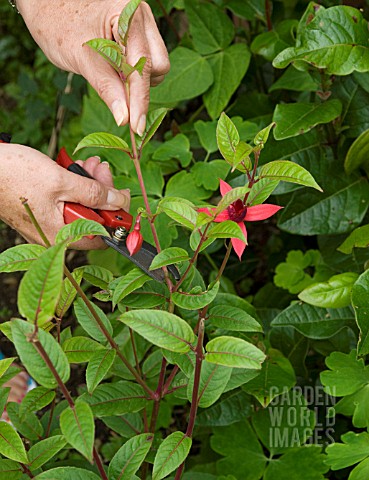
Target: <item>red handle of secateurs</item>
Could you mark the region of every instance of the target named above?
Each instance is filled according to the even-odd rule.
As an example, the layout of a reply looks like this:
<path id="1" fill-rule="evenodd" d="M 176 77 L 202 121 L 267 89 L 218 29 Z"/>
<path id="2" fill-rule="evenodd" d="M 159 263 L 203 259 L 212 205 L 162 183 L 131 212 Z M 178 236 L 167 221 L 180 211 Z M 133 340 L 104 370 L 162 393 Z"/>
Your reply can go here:
<path id="1" fill-rule="evenodd" d="M 131 228 L 133 219 L 131 215 L 122 209 L 113 211 L 103 210 L 95 210 L 76 203 L 66 202 L 64 208 L 64 220 L 66 224 L 68 224 L 80 218 L 85 219 L 93 220 L 107 227 L 114 229 L 118 227 L 124 227 L 128 232 Z M 79 171 L 73 171 L 73 165 L 75 165 L 73 161 L 69 156 L 64 147 L 63 146 L 58 155 L 56 161 L 58 165 L 73 172 L 87 177 L 92 178 L 82 167 L 78 166 Z"/>

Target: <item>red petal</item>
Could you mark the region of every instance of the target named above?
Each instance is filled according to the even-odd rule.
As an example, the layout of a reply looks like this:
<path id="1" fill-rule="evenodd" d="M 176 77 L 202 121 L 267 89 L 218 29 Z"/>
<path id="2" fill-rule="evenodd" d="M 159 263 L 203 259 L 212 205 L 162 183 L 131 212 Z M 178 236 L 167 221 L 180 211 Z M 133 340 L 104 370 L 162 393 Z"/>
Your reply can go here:
<path id="1" fill-rule="evenodd" d="M 224 211 L 217 215 L 215 219 L 213 220 L 216 222 L 222 222 L 228 220 L 230 220 L 229 214 L 227 210 L 224 210 Z"/>
<path id="2" fill-rule="evenodd" d="M 135 254 L 141 249 L 143 241 L 143 237 L 141 233 L 137 230 L 133 230 L 127 237 L 126 242 L 126 246 L 131 256 Z"/>
<path id="3" fill-rule="evenodd" d="M 284 208 L 279 206 L 270 204 L 261 204 L 256 206 L 247 207 L 247 211 L 245 221 L 255 221 L 264 220 L 271 217 L 281 209 Z"/>
<path id="4" fill-rule="evenodd" d="M 232 190 L 232 187 L 227 183 L 221 179 L 219 179 L 220 187 L 220 191 L 222 196 L 223 196 L 227 193 Z"/>
<path id="5" fill-rule="evenodd" d="M 245 237 L 246 241 L 246 242 L 236 238 L 231 238 L 232 245 L 235 251 L 238 256 L 240 261 L 243 253 L 247 245 L 247 233 L 245 225 L 242 221 L 241 223 L 238 223 Z"/>

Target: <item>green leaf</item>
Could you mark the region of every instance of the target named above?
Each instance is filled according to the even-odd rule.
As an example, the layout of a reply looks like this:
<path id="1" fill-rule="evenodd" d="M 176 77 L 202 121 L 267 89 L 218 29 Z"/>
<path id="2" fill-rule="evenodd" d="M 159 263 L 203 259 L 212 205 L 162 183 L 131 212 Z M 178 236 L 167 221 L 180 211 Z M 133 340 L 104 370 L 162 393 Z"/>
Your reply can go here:
<path id="1" fill-rule="evenodd" d="M 202 200 L 209 198 L 213 192 L 206 190 L 202 187 L 197 186 L 197 182 L 193 173 L 182 170 L 177 173 L 170 178 L 167 184 L 165 193 L 166 197 L 179 197 L 183 199 L 191 198 L 192 201 L 197 203 Z"/>
<path id="2" fill-rule="evenodd" d="M 69 444 L 83 455 L 92 463 L 93 455 L 93 448 L 95 432 L 94 418 L 90 406 L 82 400 L 78 400 L 74 407 L 67 407 L 62 413 L 60 417 L 60 427 L 62 432 Z"/>
<path id="3" fill-rule="evenodd" d="M 284 160 L 279 160 L 270 162 L 262 166 L 259 172 L 259 178 L 270 178 L 274 180 L 284 181 L 301 185 L 314 188 L 321 192 L 322 190 L 316 182 L 313 177 L 306 169 L 299 165 L 293 162 Z"/>
<path id="4" fill-rule="evenodd" d="M 292 326 L 303 335 L 312 339 L 320 340 L 329 338 L 336 334 L 345 327 L 352 327 L 354 323 L 354 314 L 351 308 L 320 308 L 298 302 L 292 305 L 278 314 L 271 323 L 272 326 L 277 327 Z"/>
<path id="5" fill-rule="evenodd" d="M 275 190 L 279 184 L 279 180 L 271 180 L 267 178 L 263 178 L 256 182 L 252 187 L 248 197 L 248 203 L 251 205 L 258 205 L 264 203 Z"/>
<path id="6" fill-rule="evenodd" d="M 339 470 L 355 464 L 356 463 L 360 462 L 369 456 L 369 434 L 366 432 L 357 433 L 351 432 L 347 432 L 341 436 L 342 443 L 337 442 L 327 446 L 326 452 L 328 457 L 326 463 L 330 466 L 331 470 Z"/>
<path id="7" fill-rule="evenodd" d="M 250 332 L 262 332 L 262 328 L 258 321 L 253 318 L 253 317 L 243 310 L 239 308 L 226 305 L 218 305 L 210 308 L 209 313 L 209 320 L 213 326 L 228 330 Z"/>
<path id="8" fill-rule="evenodd" d="M 159 208 L 171 218 L 180 224 L 192 230 L 196 227 L 197 217 L 197 213 L 194 208 L 190 203 L 190 205 L 178 199 L 178 201 L 165 198 L 159 203 Z"/>
<path id="9" fill-rule="evenodd" d="M 158 449 L 154 462 L 153 473 L 153 480 L 160 480 L 168 475 L 183 463 L 187 457 L 191 448 L 192 440 L 181 432 L 174 432 L 167 437 L 161 444 Z"/>
<path id="10" fill-rule="evenodd" d="M 281 229 L 290 233 L 309 236 L 316 235 L 347 233 L 360 224 L 367 210 L 369 201 L 369 191 L 367 182 L 363 179 L 359 179 L 355 181 L 348 180 L 347 184 L 324 194 L 312 191 L 304 193 L 299 192 L 295 192 L 287 206 L 279 217 L 278 225 Z"/>
<path id="11" fill-rule="evenodd" d="M 87 337 L 80 337 L 76 336 L 66 340 L 63 344 L 63 349 L 70 363 L 82 363 L 89 362 L 97 350 L 104 349 L 104 347 L 95 341 Z"/>
<path id="12" fill-rule="evenodd" d="M 137 148 L 142 149 L 149 141 L 154 135 L 157 130 L 168 112 L 168 109 L 164 108 L 157 108 L 159 109 L 150 110 L 147 115 L 146 124 L 145 130 L 143 134 L 139 139 L 137 143 Z"/>
<path id="13" fill-rule="evenodd" d="M 103 379 L 108 372 L 114 361 L 116 354 L 115 350 L 97 350 L 92 356 L 88 364 L 86 372 L 86 377 L 87 389 L 89 393 L 92 393 L 97 386 Z"/>
<path id="14" fill-rule="evenodd" d="M 176 292 L 172 294 L 172 300 L 174 304 L 184 309 L 189 310 L 197 310 L 204 307 L 208 305 L 213 301 L 217 294 L 219 289 L 220 283 L 216 282 L 212 287 L 205 291 L 206 292 L 201 291 L 201 287 L 195 287 L 189 292 Z"/>
<path id="15" fill-rule="evenodd" d="M 7 480 L 19 480 L 23 475 L 23 471 L 19 463 L 9 460 L 1 459 L 0 462 L 0 474 L 5 476 Z"/>
<path id="16" fill-rule="evenodd" d="M 369 473 L 369 459 L 365 459 L 355 467 L 352 471 L 350 475 L 350 480 L 365 480 L 367 477 Z"/>
<path id="17" fill-rule="evenodd" d="M 251 57 L 251 53 L 245 44 L 241 43 L 237 43 L 232 45 L 225 49 L 209 57 L 208 61 L 213 72 L 214 82 L 204 95 L 204 103 L 209 114 L 213 120 L 218 118 L 221 113 L 227 106 L 232 96 L 240 85 L 249 65 Z"/>
<path id="18" fill-rule="evenodd" d="M 34 412 L 29 411 L 21 418 L 19 414 L 20 410 L 20 404 L 13 402 L 9 402 L 6 407 L 9 418 L 11 422 L 14 427 L 23 437 L 32 441 L 39 441 L 42 437 L 44 433 L 44 429 Z"/>
<path id="19" fill-rule="evenodd" d="M 12 426 L 5 422 L 0 422 L 0 452 L 3 456 L 12 460 L 26 464 L 28 463 L 28 459 L 26 451 L 21 439 L 18 434 Z"/>
<path id="20" fill-rule="evenodd" d="M 165 162 L 173 159 L 177 159 L 181 163 L 182 167 L 187 167 L 190 163 L 192 159 L 192 153 L 190 149 L 190 142 L 188 138 L 183 134 L 178 134 L 172 138 L 161 145 L 154 151 L 153 156 L 153 160 L 159 160 Z"/>
<path id="21" fill-rule="evenodd" d="M 234 36 L 234 28 L 233 24 L 227 15 L 219 8 L 215 4 L 203 3 L 193 0 L 185 0 L 185 9 L 190 25 L 190 33 L 192 37 L 194 45 L 197 51 L 203 55 L 207 55 L 226 48 L 231 42 Z"/>
<path id="22" fill-rule="evenodd" d="M 268 351 L 268 355 L 262 366 L 261 371 L 259 375 L 249 380 L 243 387 L 246 392 L 254 396 L 265 409 L 276 397 L 289 391 L 296 384 L 296 378 L 294 370 L 289 360 L 278 350 L 271 348 Z"/>
<path id="23" fill-rule="evenodd" d="M 111 417 L 107 416 L 102 418 L 102 421 L 111 429 L 117 433 L 124 438 L 130 438 L 136 435 L 143 430 L 143 422 L 140 413 L 129 413 L 124 415 Z"/>
<path id="24" fill-rule="evenodd" d="M 16 358 L 17 357 L 10 357 L 8 358 L 7 358 L 0 360 L 0 378 L 5 374 Z"/>
<path id="25" fill-rule="evenodd" d="M 125 381 L 119 381 L 121 382 L 108 383 L 97 386 L 93 394 L 85 394 L 80 397 L 83 401 L 89 404 L 95 416 L 100 417 L 119 415 L 140 411 L 146 406 L 146 395 L 143 389 L 138 385 Z"/>
<path id="26" fill-rule="evenodd" d="M 77 294 L 77 291 L 68 278 L 65 278 L 63 281 L 60 296 L 55 310 L 55 314 L 58 318 L 62 318 L 67 311 L 70 307 L 74 300 Z M 82 280 L 83 270 L 76 269 L 71 273 L 74 279 L 79 286 Z"/>
<path id="27" fill-rule="evenodd" d="M 34 326 L 22 320 L 14 319 L 11 323 L 11 328 L 15 347 L 22 363 L 25 367 L 32 378 L 38 383 L 44 387 L 50 389 L 54 389 L 58 384 L 53 375 L 36 349 L 35 344 L 27 339 L 34 333 Z M 63 382 L 66 383 L 70 376 L 70 370 L 67 358 L 61 347 L 51 334 L 39 329 L 37 334 L 38 339 L 51 361 Z"/>
<path id="28" fill-rule="evenodd" d="M 212 407 L 200 412 L 197 416 L 196 421 L 196 426 L 201 427 L 208 427 L 225 426 L 230 425 L 248 417 L 249 417 L 252 411 L 252 406 L 250 400 L 251 397 L 242 390 L 237 390 L 225 398 L 220 399 L 216 404 L 212 405 Z"/>
<path id="29" fill-rule="evenodd" d="M 25 417 L 28 412 L 32 412 L 41 410 L 52 402 L 55 397 L 55 391 L 50 390 L 44 387 L 36 387 L 28 392 L 20 405 L 19 414 L 21 418 Z"/>
<path id="30" fill-rule="evenodd" d="M 112 40 L 101 38 L 97 38 L 88 41 L 83 45 L 87 45 L 101 56 L 119 73 L 121 70 L 121 66 L 123 59 L 123 53 L 122 49 L 119 44 Z"/>
<path id="31" fill-rule="evenodd" d="M 92 220 L 81 219 L 77 219 L 71 223 L 64 226 L 59 230 L 55 239 L 55 243 L 67 242 L 68 246 L 71 242 L 72 243 L 76 242 L 86 236 L 95 235 L 106 236 L 110 236 L 106 229 L 100 224 Z"/>
<path id="32" fill-rule="evenodd" d="M 143 286 L 147 281 L 152 280 L 148 275 L 144 274 L 142 270 L 138 268 L 133 268 L 127 275 L 123 276 L 117 284 L 114 290 L 113 297 L 113 305 L 114 307 L 128 295 Z"/>
<path id="33" fill-rule="evenodd" d="M 165 249 L 158 253 L 152 262 L 150 266 L 150 270 L 154 270 L 165 266 L 182 262 L 189 260 L 189 256 L 186 250 L 176 247 L 170 247 Z"/>
<path id="34" fill-rule="evenodd" d="M 74 304 L 74 311 L 77 319 L 79 323 L 82 327 L 91 337 L 99 342 L 105 343 L 107 339 L 97 323 L 92 314 L 84 302 L 81 298 L 77 298 Z M 95 304 L 91 303 L 93 308 L 108 332 L 112 336 L 113 330 L 109 320 L 103 311 Z"/>
<path id="35" fill-rule="evenodd" d="M 219 150 L 226 161 L 231 165 L 233 165 L 234 160 L 236 152 L 236 148 L 240 140 L 239 134 L 237 129 L 235 125 L 229 117 L 224 113 L 222 113 L 218 122 L 217 127 L 216 134 L 217 142 Z"/>
<path id="36" fill-rule="evenodd" d="M 133 18 L 133 16 L 141 2 L 141 0 L 130 0 L 123 9 L 119 17 L 118 30 L 121 43 L 126 46 L 127 44 L 128 37 L 130 25 Z"/>
<path id="37" fill-rule="evenodd" d="M 73 153 L 74 154 L 81 149 L 89 147 L 96 148 L 101 148 L 114 149 L 130 153 L 130 149 L 127 143 L 121 138 L 109 133 L 101 132 L 99 133 L 93 133 L 88 135 L 81 140 L 78 144 Z"/>
<path id="38" fill-rule="evenodd" d="M 39 468 L 51 459 L 65 446 L 67 442 L 65 438 L 61 435 L 57 435 L 45 439 L 40 441 L 32 446 L 28 452 L 29 463 L 28 465 L 31 471 L 36 470 Z"/>
<path id="39" fill-rule="evenodd" d="M 305 289 L 298 295 L 299 299 L 311 305 L 326 308 L 342 308 L 351 304 L 351 292 L 353 285 L 358 278 L 358 274 L 351 272 L 344 273 L 332 276 L 327 282 L 314 283 Z"/>
<path id="40" fill-rule="evenodd" d="M 207 236 L 209 238 L 236 238 L 246 243 L 246 239 L 240 227 L 237 223 L 232 220 L 227 220 L 216 224 L 208 231 Z"/>
<path id="41" fill-rule="evenodd" d="M 296 39 L 296 47 L 291 47 L 284 50 L 274 59 L 273 64 L 276 68 L 285 68 L 291 61 L 301 70 L 306 65 L 311 65 L 319 69 L 326 69 L 325 73 L 336 75 L 348 75 L 355 70 L 360 72 L 369 71 L 369 43 L 367 35 L 367 24 L 359 10 L 345 6 L 337 6 L 326 9 L 320 6 L 309 14 L 309 18 L 303 17 L 298 28 Z M 310 13 L 311 7 L 307 7 Z"/>
<path id="42" fill-rule="evenodd" d="M 0 272 L 9 272 L 24 271 L 28 270 L 35 260 L 45 251 L 45 247 L 38 245 L 25 245 L 21 244 L 3 251 L 0 255 Z"/>
<path id="43" fill-rule="evenodd" d="M 87 281 L 93 285 L 101 288 L 102 289 L 107 289 L 109 284 L 114 278 L 112 272 L 106 268 L 100 266 L 94 265 L 86 265 L 80 268 L 83 273 L 83 278 Z"/>
<path id="44" fill-rule="evenodd" d="M 364 225 L 354 230 L 338 248 L 337 250 L 348 255 L 352 253 L 353 248 L 367 248 L 369 245 L 369 225 Z"/>
<path id="45" fill-rule="evenodd" d="M 21 315 L 31 322 L 37 322 L 38 325 L 43 325 L 53 317 L 60 293 L 62 284 L 64 260 L 65 243 L 53 246 L 41 254 L 39 258 L 33 262 L 31 266 L 22 279 L 18 291 L 18 307 Z"/>
<path id="46" fill-rule="evenodd" d="M 247 186 L 241 186 L 243 187 L 238 187 L 234 188 L 226 193 L 218 204 L 214 212 L 214 213 L 219 214 L 238 199 L 243 199 L 245 196 L 250 190 L 251 189 Z"/>
<path id="47" fill-rule="evenodd" d="M 302 102 L 290 104 L 278 104 L 275 109 L 273 120 L 276 124 L 274 131 L 274 136 L 276 140 L 281 140 L 303 134 L 320 124 L 325 124 L 330 122 L 337 118 L 341 113 L 342 109 L 342 102 L 334 98 L 334 100 L 329 100 L 323 103 L 302 103 Z"/>
<path id="48" fill-rule="evenodd" d="M 208 190 L 214 191 L 218 189 L 219 185 L 219 178 L 226 178 L 227 175 L 231 167 L 223 160 L 214 160 L 208 163 L 202 162 L 197 162 L 191 169 L 191 171 L 194 175 L 195 181 L 197 186 L 202 186 Z"/>
<path id="49" fill-rule="evenodd" d="M 154 350 L 145 360 L 142 366 L 142 372 L 145 378 L 152 378 L 157 376 L 160 372 L 163 358 L 163 354 L 161 350 Z"/>
<path id="50" fill-rule="evenodd" d="M 117 452 L 112 459 L 109 466 L 108 476 L 109 480 L 131 480 L 133 475 L 137 472 L 144 460 L 151 447 L 154 436 L 150 433 L 143 433 L 145 434 L 138 435 L 128 440 Z"/>
<path id="51" fill-rule="evenodd" d="M 206 91 L 213 82 L 213 73 L 206 59 L 196 52 L 187 48 L 181 47 L 177 47 L 170 53 L 169 57 L 171 68 L 163 83 L 156 87 L 151 93 L 151 103 L 156 104 L 171 105 L 181 101 L 197 97 Z"/>
<path id="52" fill-rule="evenodd" d="M 319 84 L 312 76 L 309 72 L 305 71 L 299 71 L 291 65 L 271 86 L 268 91 L 271 92 L 278 90 L 288 90 L 305 92 L 306 91 L 317 91 L 319 88 Z"/>
<path id="53" fill-rule="evenodd" d="M 213 339 L 206 344 L 206 353 L 205 357 L 206 361 L 230 367 L 242 368 L 259 369 L 266 357 L 264 353 L 252 344 L 240 338 L 228 336 L 221 336 Z"/>
<path id="54" fill-rule="evenodd" d="M 368 299 L 369 287 L 369 270 L 366 270 L 358 279 L 352 287 L 352 303 L 355 313 L 357 324 L 360 330 L 360 334 L 358 346 L 358 355 L 366 355 L 369 351 L 369 313 L 368 309 L 369 303 Z"/>
<path id="55" fill-rule="evenodd" d="M 199 138 L 202 147 L 209 153 L 215 153 L 218 149 L 216 138 L 216 130 L 217 122 L 213 121 L 212 122 L 208 121 L 206 122 L 202 120 L 199 120 L 194 123 L 194 127 Z"/>
<path id="56" fill-rule="evenodd" d="M 361 134 L 351 145 L 346 155 L 344 165 L 346 173 L 350 174 L 354 171 L 362 166 L 366 169 L 367 165 L 369 152 L 369 130 L 365 130 Z"/>
<path id="57" fill-rule="evenodd" d="M 254 143 L 256 146 L 263 145 L 267 142 L 270 134 L 271 129 L 275 127 L 275 123 L 273 121 L 272 123 L 257 133 L 257 134 L 254 139 Z"/>
<path id="58" fill-rule="evenodd" d="M 212 364 L 207 362 L 203 362 L 201 370 L 201 374 L 199 387 L 198 402 L 199 407 L 206 408 L 212 405 L 217 401 L 224 391 L 232 372 L 231 368 L 220 365 Z M 187 397 L 190 402 L 192 402 L 192 394 L 194 387 L 194 379 L 195 373 L 194 371 L 189 379 L 187 390 Z"/>
<path id="59" fill-rule="evenodd" d="M 164 311 L 146 310 L 136 310 L 127 312 L 120 316 L 119 319 L 140 335 L 155 345 L 175 352 L 184 353 L 190 350 L 190 345 L 194 342 L 195 338 L 194 334 L 190 326 L 184 320 L 173 314 Z"/>
<path id="60" fill-rule="evenodd" d="M 79 468 L 73 467 L 59 467 L 44 472 L 40 474 L 35 477 L 36 480 L 100 480 L 100 477 L 94 473 L 90 471 Z"/>

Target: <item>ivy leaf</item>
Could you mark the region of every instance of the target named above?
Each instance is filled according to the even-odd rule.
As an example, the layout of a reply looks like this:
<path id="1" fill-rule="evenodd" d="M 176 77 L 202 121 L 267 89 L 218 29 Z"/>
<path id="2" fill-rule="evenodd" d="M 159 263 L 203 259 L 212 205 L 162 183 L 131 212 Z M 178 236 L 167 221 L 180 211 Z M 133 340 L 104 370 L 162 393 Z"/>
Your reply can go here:
<path id="1" fill-rule="evenodd" d="M 34 332 L 34 325 L 22 320 L 14 319 L 11 323 L 11 328 L 14 344 L 21 361 L 32 378 L 38 383 L 44 387 L 50 389 L 57 387 L 57 382 L 53 375 L 36 349 L 33 343 L 27 340 Z M 37 336 L 39 341 L 49 357 L 60 377 L 65 384 L 68 380 L 70 375 L 70 369 L 68 361 L 64 352 L 52 335 L 39 328 Z"/>
<path id="2" fill-rule="evenodd" d="M 176 247 L 170 247 L 163 250 L 155 256 L 150 266 L 150 270 L 154 270 L 165 266 L 182 262 L 189 260 L 189 256 L 186 250 Z"/>
<path id="3" fill-rule="evenodd" d="M 184 353 L 190 351 L 190 345 L 194 342 L 195 338 L 194 334 L 189 324 L 177 316 L 168 312 L 151 310 L 136 310 L 127 312 L 120 316 L 119 319 L 147 340 L 160 347 L 176 352 L 180 352 Z"/>
<path id="4" fill-rule="evenodd" d="M 352 253 L 353 248 L 367 248 L 369 245 L 369 225 L 365 225 L 355 229 L 338 248 L 337 250 L 348 255 Z"/>
<path id="5" fill-rule="evenodd" d="M 360 330 L 360 334 L 358 346 L 358 355 L 364 355 L 369 353 L 369 317 L 368 306 L 369 278 L 369 272 L 367 269 L 358 279 L 353 286 L 352 291 L 352 303 L 355 313 L 357 324 Z"/>
<path id="6" fill-rule="evenodd" d="M 237 129 L 235 125 L 229 117 L 223 112 L 221 115 L 217 125 L 216 136 L 219 150 L 226 161 L 231 165 L 233 165 L 234 160 L 236 152 L 236 148 L 240 140 L 239 134 Z"/>
<path id="7" fill-rule="evenodd" d="M 232 45 L 225 49 L 209 57 L 208 61 L 212 69 L 214 78 L 214 82 L 204 95 L 204 104 L 212 120 L 217 119 L 222 112 L 227 106 L 232 96 L 240 85 L 249 65 L 251 57 L 251 53 L 245 44 L 241 43 L 237 43 Z"/>
<path id="8" fill-rule="evenodd" d="M 303 335 L 312 339 L 320 340 L 329 338 L 336 334 L 345 327 L 354 327 L 354 314 L 351 308 L 321 308 L 306 304 L 296 303 L 291 305 L 276 316 L 270 325 L 278 327 L 292 326 Z"/>
<path id="9" fill-rule="evenodd" d="M 121 66 L 123 59 L 123 52 L 121 47 L 115 41 L 102 38 L 98 38 L 87 41 L 83 44 L 88 46 L 100 55 L 119 73 L 121 70 Z"/>
<path id="10" fill-rule="evenodd" d="M 218 305 L 210 308 L 209 313 L 209 320 L 213 326 L 228 330 L 250 332 L 262 332 L 262 328 L 259 322 L 246 312 L 239 308 L 226 305 Z"/>
<path id="11" fill-rule="evenodd" d="M 153 473 L 153 480 L 160 480 L 168 475 L 183 463 L 187 457 L 191 448 L 192 440 L 181 432 L 174 432 L 167 437 L 161 444 L 158 449 L 154 462 Z"/>
<path id="12" fill-rule="evenodd" d="M 270 162 L 262 166 L 259 172 L 259 178 L 272 178 L 270 179 L 293 183 L 317 189 L 319 191 L 323 191 L 316 182 L 313 177 L 306 169 L 299 165 L 293 162 L 284 160 L 278 160 L 276 161 Z"/>
<path id="13" fill-rule="evenodd" d="M 311 65 L 319 69 L 326 69 L 326 73 L 330 75 L 348 75 L 355 70 L 360 72 L 369 71 L 369 43 L 367 35 L 367 24 L 359 10 L 346 6 L 337 6 L 326 9 L 320 5 L 317 9 L 310 13 L 308 22 L 306 16 L 302 18 L 297 32 L 296 47 L 291 47 L 284 50 L 274 59 L 273 64 L 276 68 L 284 68 L 293 61 L 299 69 L 305 68 L 304 65 Z M 336 29 L 338 24 L 340 28 Z"/>
<path id="14" fill-rule="evenodd" d="M 63 344 L 63 349 L 70 363 L 82 363 L 89 362 L 96 351 L 104 349 L 104 347 L 97 342 L 93 340 L 88 337 L 80 337 L 76 336 L 66 340 Z"/>
<path id="15" fill-rule="evenodd" d="M 206 408 L 212 405 L 217 401 L 224 391 L 232 372 L 232 368 L 227 367 L 220 365 L 212 364 L 204 361 L 201 370 L 201 374 L 199 387 L 198 402 L 199 407 Z M 192 402 L 192 394 L 194 386 L 194 380 L 195 372 L 193 372 L 189 380 L 187 388 L 187 397 L 190 402 Z"/>
<path id="16" fill-rule="evenodd" d="M 150 433 L 143 433 L 145 434 L 138 435 L 130 439 L 119 449 L 110 462 L 108 474 L 109 480 L 131 480 L 133 475 L 137 472 L 144 460 L 151 447 L 154 436 Z"/>
<path id="17" fill-rule="evenodd" d="M 195 287 L 189 292 L 177 292 L 173 293 L 171 298 L 175 305 L 187 310 L 197 310 L 204 307 L 212 302 L 216 296 L 218 292 L 220 284 L 218 281 L 213 286 L 204 292 L 201 289 L 201 287 Z"/>
<path id="18" fill-rule="evenodd" d="M 329 123 L 335 119 L 341 114 L 342 108 L 342 104 L 340 100 L 329 100 L 323 103 L 302 103 L 302 102 L 290 104 L 278 104 L 275 109 L 273 120 L 276 124 L 274 131 L 274 136 L 277 141 L 306 133 L 317 125 Z"/>
<path id="19" fill-rule="evenodd" d="M 81 298 L 77 298 L 74 304 L 74 311 L 77 319 L 79 323 L 82 327 L 91 337 L 99 342 L 104 343 L 106 342 L 106 338 L 87 306 Z M 91 303 L 92 307 L 111 336 L 113 332 L 111 324 L 109 320 L 103 311 L 95 304 Z"/>
<path id="20" fill-rule="evenodd" d="M 0 422 L 0 453 L 5 457 L 10 459 L 24 464 L 28 464 L 28 459 L 26 451 L 21 439 L 19 435 L 12 426 L 5 422 Z"/>
<path id="21" fill-rule="evenodd" d="M 125 381 L 118 381 L 120 382 L 108 383 L 97 386 L 95 390 L 92 394 L 83 394 L 80 399 L 89 404 L 95 416 L 100 417 L 119 415 L 122 415 L 126 413 L 138 412 L 144 408 L 146 404 L 146 395 L 143 389 L 138 385 Z"/>
<path id="22" fill-rule="evenodd" d="M 358 274 L 351 272 L 347 272 L 333 276 L 326 282 L 315 283 L 309 286 L 298 295 L 299 299 L 311 305 L 326 308 L 342 308 L 351 304 L 351 292 L 353 285 L 358 278 Z"/>
<path id="23" fill-rule="evenodd" d="M 73 407 L 68 407 L 61 413 L 60 420 L 60 428 L 68 443 L 84 456 L 92 463 L 93 455 L 93 449 L 95 430 L 94 419 L 92 411 L 89 405 L 81 400 L 79 400 Z"/>
<path id="24" fill-rule="evenodd" d="M 119 36 L 122 44 L 126 46 L 128 37 L 129 29 L 133 16 L 141 2 L 141 0 L 130 0 L 128 4 L 124 7 L 121 13 L 119 18 L 118 29 Z"/>
<path id="25" fill-rule="evenodd" d="M 92 393 L 97 386 L 103 379 L 108 372 L 114 361 L 116 354 L 115 350 L 103 349 L 105 350 L 99 350 L 94 353 L 89 361 L 88 366 L 86 372 L 86 379 L 87 389 L 89 393 Z"/>
<path id="26" fill-rule="evenodd" d="M 81 140 L 78 144 L 73 153 L 74 154 L 81 149 L 89 147 L 98 148 L 114 149 L 122 151 L 130 154 L 130 149 L 127 143 L 121 138 L 109 133 L 101 132 L 99 133 L 93 133 L 88 135 Z"/>
<path id="27" fill-rule="evenodd" d="M 41 254 L 45 252 L 45 247 L 38 245 L 22 245 L 24 244 L 9 248 L 0 254 L 0 272 L 9 272 L 24 271 L 28 270 L 35 260 L 38 259 Z"/>
<path id="28" fill-rule="evenodd" d="M 328 457 L 326 463 L 330 466 L 331 470 L 339 470 L 355 464 L 356 463 L 360 462 L 369 456 L 369 435 L 367 432 L 355 433 L 349 431 L 341 436 L 342 443 L 335 442 L 334 444 L 328 445 L 326 452 Z"/>
<path id="29" fill-rule="evenodd" d="M 29 461 L 28 465 L 31 471 L 36 470 L 39 468 L 55 456 L 67 443 L 66 439 L 61 435 L 56 435 L 51 437 L 44 439 L 33 445 L 28 452 Z"/>
<path id="30" fill-rule="evenodd" d="M 252 344 L 240 338 L 228 336 L 220 336 L 209 341 L 206 346 L 206 352 L 205 357 L 206 361 L 230 367 L 256 369 L 260 369 L 262 363 L 266 357 L 264 353 Z"/>
<path id="31" fill-rule="evenodd" d="M 56 236 L 55 243 L 67 242 L 68 246 L 71 242 L 72 243 L 76 242 L 86 236 L 94 235 L 105 236 L 110 236 L 106 229 L 100 224 L 92 220 L 81 219 L 77 219 L 71 223 L 63 226 L 59 231 Z"/>
<path id="32" fill-rule="evenodd" d="M 196 52 L 190 49 L 182 47 L 177 47 L 169 54 L 169 58 L 171 66 L 170 72 L 166 76 L 164 82 L 156 87 L 151 93 L 151 100 L 152 104 L 170 105 L 199 96 L 207 90 L 213 82 L 213 75 L 212 70 L 206 59 Z"/>
<path id="33" fill-rule="evenodd" d="M 42 326 L 53 317 L 60 293 L 63 277 L 64 255 L 66 245 L 63 243 L 51 247 L 42 253 L 38 259 L 33 262 L 31 266 L 22 279 L 18 291 L 18 306 L 20 314 L 31 322 L 37 322 L 38 325 Z"/>

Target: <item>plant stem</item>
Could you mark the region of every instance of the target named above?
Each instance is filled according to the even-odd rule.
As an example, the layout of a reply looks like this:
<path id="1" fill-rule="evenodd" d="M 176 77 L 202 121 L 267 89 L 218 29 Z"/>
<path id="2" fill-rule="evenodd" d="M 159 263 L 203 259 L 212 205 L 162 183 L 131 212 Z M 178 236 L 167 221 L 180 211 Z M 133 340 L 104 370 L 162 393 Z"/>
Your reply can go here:
<path id="1" fill-rule="evenodd" d="M 197 413 L 198 405 L 198 398 L 200 382 L 201 374 L 202 363 L 204 358 L 203 351 L 203 345 L 205 329 L 205 321 L 202 317 L 199 324 L 198 335 L 198 339 L 196 347 L 196 360 L 194 376 L 194 383 L 192 395 L 191 409 L 190 410 L 189 421 L 185 435 L 190 438 L 192 438 Z M 180 480 L 184 469 L 185 463 L 183 462 L 178 469 L 176 473 L 175 480 Z"/>
<path id="2" fill-rule="evenodd" d="M 26 465 L 21 463 L 22 464 L 20 464 L 23 470 L 23 473 L 27 475 L 32 479 L 35 478 L 29 469 Z"/>
<path id="3" fill-rule="evenodd" d="M 130 338 L 133 352 L 136 364 L 135 367 L 139 375 L 142 376 L 142 374 L 140 368 L 138 357 L 135 340 L 134 338 L 134 334 L 133 330 L 129 327 Z"/>
<path id="4" fill-rule="evenodd" d="M 75 409 L 75 405 L 73 400 L 69 392 L 54 366 L 50 358 L 45 350 L 43 346 L 40 342 L 37 337 L 32 336 L 30 339 L 39 354 L 51 372 L 63 394 L 64 398 L 67 400 L 69 407 L 73 410 Z M 103 480 L 109 480 L 106 474 L 100 457 L 94 445 L 93 450 L 93 456 L 96 465 L 99 471 L 100 475 Z"/>
<path id="5" fill-rule="evenodd" d="M 265 0 L 265 9 L 267 25 L 268 31 L 270 31 L 274 28 L 273 27 L 271 19 L 271 8 L 269 0 Z"/>
<path id="6" fill-rule="evenodd" d="M 38 222 L 33 213 L 28 203 L 28 199 L 21 197 L 20 199 L 32 223 L 35 227 L 46 247 L 50 247 L 52 245 L 51 244 L 47 238 Z"/>
<path id="7" fill-rule="evenodd" d="M 220 268 L 219 269 L 215 282 L 219 281 L 223 273 L 227 263 L 232 249 L 232 245 L 231 240 L 228 244 L 226 254 L 224 257 L 223 261 Z"/>
<path id="8" fill-rule="evenodd" d="M 174 379 L 176 375 L 179 370 L 179 366 L 175 365 L 172 370 L 163 387 L 163 396 L 165 396 L 168 392 L 172 382 Z"/>
<path id="9" fill-rule="evenodd" d="M 50 411 L 50 414 L 46 430 L 44 438 L 48 438 L 49 436 L 52 422 L 55 408 L 56 402 L 56 397 L 53 398 L 55 399 L 53 399 Z"/>

